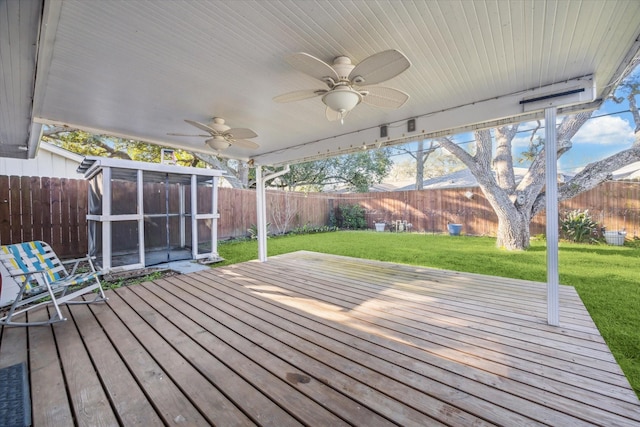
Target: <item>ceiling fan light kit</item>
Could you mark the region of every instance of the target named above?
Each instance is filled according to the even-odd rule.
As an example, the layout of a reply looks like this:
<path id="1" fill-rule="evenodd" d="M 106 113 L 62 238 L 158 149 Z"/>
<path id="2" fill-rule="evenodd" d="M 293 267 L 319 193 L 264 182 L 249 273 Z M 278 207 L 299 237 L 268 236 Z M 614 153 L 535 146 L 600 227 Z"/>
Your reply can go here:
<path id="1" fill-rule="evenodd" d="M 323 102 L 327 107 L 326 116 L 329 121 L 339 120 L 343 122 L 345 116 L 359 104 L 364 103 L 377 107 L 396 109 L 401 107 L 408 100 L 409 95 L 399 90 L 393 88 L 380 86 L 362 86 L 366 85 L 375 85 L 395 77 L 410 67 L 410 62 L 402 52 L 392 49 L 375 54 L 365 59 L 356 65 L 352 64 L 351 59 L 345 56 L 335 57 L 331 65 L 309 54 L 301 52 L 286 56 L 285 60 L 293 67 L 325 84 L 329 89 L 314 89 L 291 92 L 272 98 L 276 102 L 283 103 L 297 101 L 320 96 Z"/>
<path id="2" fill-rule="evenodd" d="M 231 143 L 223 138 L 222 139 L 212 138 L 205 141 L 205 142 L 208 146 L 214 150 L 219 151 L 221 151 L 227 149 L 231 144 Z"/>
<path id="3" fill-rule="evenodd" d="M 326 93 L 322 98 L 323 103 L 328 107 L 337 112 L 343 115 L 350 111 L 363 100 L 363 96 L 356 91 L 345 86 L 340 86 L 331 91 Z"/>
<path id="4" fill-rule="evenodd" d="M 256 133 L 250 129 L 244 128 L 231 128 L 225 124 L 225 119 L 218 117 L 214 117 L 209 125 L 191 120 L 185 119 L 185 122 L 202 130 L 208 133 L 212 138 L 205 140 L 205 144 L 215 151 L 223 151 L 233 145 L 243 148 L 250 149 L 255 149 L 260 145 L 248 139 L 257 137 Z M 207 135 L 195 135 L 173 134 L 180 136 L 196 136 L 201 137 Z"/>

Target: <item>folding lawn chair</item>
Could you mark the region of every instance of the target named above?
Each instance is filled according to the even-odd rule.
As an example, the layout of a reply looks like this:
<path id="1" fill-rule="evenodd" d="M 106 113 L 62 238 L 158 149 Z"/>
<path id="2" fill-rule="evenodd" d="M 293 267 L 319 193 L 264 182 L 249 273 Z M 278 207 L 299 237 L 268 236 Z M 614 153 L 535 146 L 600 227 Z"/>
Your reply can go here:
<path id="1" fill-rule="evenodd" d="M 40 241 L 34 241 L 16 244 L 0 246 L 0 262 L 5 267 L 9 274 L 19 285 L 19 290 L 15 299 L 3 305 L 11 305 L 8 312 L 4 317 L 0 317 L 0 325 L 17 326 L 29 326 L 46 325 L 67 320 L 61 315 L 60 304 L 72 304 L 89 303 L 107 300 L 98 277 L 100 273 L 96 271 L 91 258 L 88 257 L 61 262 L 53 250 L 47 243 Z M 14 317 L 44 304 L 53 304 L 55 311 L 48 321 L 32 322 L 13 322 Z M 95 291 L 96 296 L 91 300 L 72 300 L 83 295 Z M 90 271 L 80 273 L 76 272 L 81 262 L 85 262 Z M 64 266 L 68 264 L 73 264 L 69 272 Z M 15 311 L 20 307 L 26 307 L 22 309 Z"/>

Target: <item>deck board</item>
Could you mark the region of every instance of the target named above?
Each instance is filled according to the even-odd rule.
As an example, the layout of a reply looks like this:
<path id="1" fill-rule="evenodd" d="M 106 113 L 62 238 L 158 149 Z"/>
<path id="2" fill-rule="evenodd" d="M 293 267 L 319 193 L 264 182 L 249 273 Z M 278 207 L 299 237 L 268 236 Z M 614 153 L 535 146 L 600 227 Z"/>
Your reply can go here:
<path id="1" fill-rule="evenodd" d="M 560 327 L 546 325 L 546 285 L 541 283 L 410 266 L 306 252 L 271 257 L 267 263 L 247 262 L 108 291 L 108 303 L 63 307 L 68 322 L 42 327 L 0 329 L 0 367 L 23 361 L 29 364 L 34 425 L 244 425 L 285 426 L 488 425 L 625 426 L 640 425 L 640 403 L 573 288 L 560 286 Z M 31 320 L 48 316 L 46 307 L 29 314 Z"/>

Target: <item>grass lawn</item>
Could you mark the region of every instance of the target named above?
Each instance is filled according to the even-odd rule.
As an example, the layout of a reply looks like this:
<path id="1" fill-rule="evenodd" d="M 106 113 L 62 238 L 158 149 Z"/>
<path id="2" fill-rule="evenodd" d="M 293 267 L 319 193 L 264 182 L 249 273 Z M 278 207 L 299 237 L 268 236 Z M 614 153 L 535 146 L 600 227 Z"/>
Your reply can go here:
<path id="1" fill-rule="evenodd" d="M 545 282 L 546 278 L 546 249 L 544 241 L 533 241 L 529 250 L 522 252 L 509 252 L 497 249 L 494 238 L 420 234 L 414 233 L 379 233 L 368 231 L 343 231 L 328 233 L 271 238 L 268 242 L 268 252 L 270 256 L 301 250 L 305 250 L 377 260 Z M 635 391 L 640 397 L 640 274 L 640 246 L 627 243 L 624 247 L 601 245 L 585 245 L 560 242 L 559 259 L 560 284 L 574 286 Z M 220 266 L 257 259 L 257 241 L 244 241 L 219 244 L 220 255 L 227 260 L 214 266 Z"/>

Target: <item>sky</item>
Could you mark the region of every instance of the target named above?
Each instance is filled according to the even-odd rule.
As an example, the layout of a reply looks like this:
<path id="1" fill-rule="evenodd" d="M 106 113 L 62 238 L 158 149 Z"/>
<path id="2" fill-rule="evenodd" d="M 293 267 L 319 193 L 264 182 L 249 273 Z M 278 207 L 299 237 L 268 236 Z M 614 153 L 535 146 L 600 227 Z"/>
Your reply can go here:
<path id="1" fill-rule="evenodd" d="M 611 155 L 631 147 L 634 141 L 634 132 L 635 124 L 631 114 L 628 110 L 628 102 L 618 104 L 609 99 L 604 102 L 599 110 L 594 111 L 592 118 L 585 123 L 571 140 L 573 147 L 558 160 L 558 171 L 569 174 L 576 173 L 590 163 L 603 159 Z M 520 153 L 528 148 L 530 132 L 520 132 L 513 141 L 514 161 Z M 453 139 L 457 142 L 463 144 L 473 141 L 473 133 L 455 135 Z M 538 125 L 534 122 L 520 124 L 519 130 L 533 129 Z M 536 134 L 544 138 L 544 120 L 541 120 L 542 127 Z M 631 76 L 640 76 L 640 68 L 637 68 Z M 514 165 L 520 167 L 527 167 L 528 163 Z M 558 124 L 562 118 L 558 117 Z M 395 162 L 401 159 L 394 158 Z"/>

